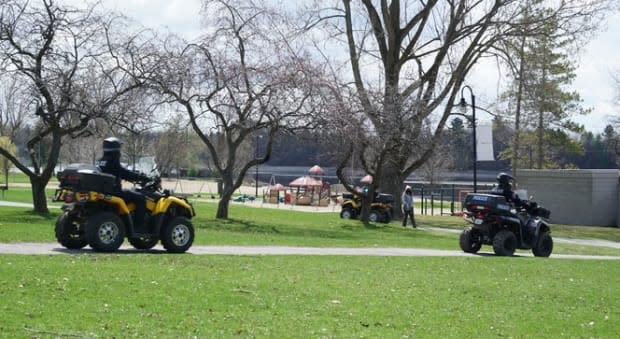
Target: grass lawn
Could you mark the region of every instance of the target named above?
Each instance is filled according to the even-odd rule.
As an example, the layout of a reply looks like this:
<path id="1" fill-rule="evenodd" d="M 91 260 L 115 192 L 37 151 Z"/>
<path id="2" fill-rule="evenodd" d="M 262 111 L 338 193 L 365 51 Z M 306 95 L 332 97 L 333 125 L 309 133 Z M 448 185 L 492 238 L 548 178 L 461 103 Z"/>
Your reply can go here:
<path id="1" fill-rule="evenodd" d="M 192 337 L 349 338 L 356 337 L 379 338 L 457 338 L 492 337 L 543 338 L 575 337 L 617 338 L 620 320 L 620 299 L 616 290 L 620 283 L 620 261 L 558 260 L 495 257 L 477 258 L 272 256 L 205 256 L 154 254 L 78 254 L 74 255 L 33 256 L 0 255 L 0 313 L 2 317 L 0 333 L 8 337 Z"/>
<path id="2" fill-rule="evenodd" d="M 2 200 L 15 202 L 32 203 L 33 199 L 31 190 L 26 188 L 20 187 L 10 187 L 8 190 L 4 191 L 4 195 Z M 46 189 L 46 196 L 51 199 L 55 193 L 55 189 Z M 52 206 L 56 205 L 60 206 L 62 204 L 48 201 L 48 205 Z"/>
<path id="3" fill-rule="evenodd" d="M 78 253 L 68 255 L 0 255 L 0 337 L 54 338 L 58 337 L 259 338 L 427 338 L 515 337 L 520 338 L 567 337 L 616 338 L 620 330 L 620 299 L 617 289 L 620 284 L 620 260 L 559 260 L 517 257 L 390 257 L 178 255 L 124 252 L 113 254 Z M 196 244 L 377 247 L 414 247 L 458 250 L 458 234 L 403 228 L 397 223 L 366 225 L 354 220 L 341 220 L 337 213 L 314 213 L 231 205 L 229 220 L 221 221 L 214 218 L 216 206 L 211 203 L 196 203 Z M 24 208 L 0 207 L 0 242 L 54 242 L 53 224 L 60 210 L 52 208 L 50 216 L 42 217 Z M 619 249 L 556 244 L 554 253 L 620 255 Z M 420 226 L 463 228 L 464 223 L 461 218 L 417 216 Z M 594 237 L 613 239 L 618 236 L 618 229 L 587 230 Z M 552 226 L 554 235 L 562 232 L 580 237 L 582 230 Z"/>

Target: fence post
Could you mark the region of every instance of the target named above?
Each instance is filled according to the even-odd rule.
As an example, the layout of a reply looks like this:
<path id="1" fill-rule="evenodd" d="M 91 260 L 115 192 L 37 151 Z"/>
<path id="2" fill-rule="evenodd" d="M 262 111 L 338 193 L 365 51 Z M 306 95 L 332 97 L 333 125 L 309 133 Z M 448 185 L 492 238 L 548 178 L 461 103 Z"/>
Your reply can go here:
<path id="1" fill-rule="evenodd" d="M 452 183 L 451 188 L 452 192 L 451 193 L 452 196 L 451 201 L 451 215 L 454 215 L 455 210 L 454 212 L 455 193 L 455 185 L 453 184 Z"/>
<path id="2" fill-rule="evenodd" d="M 425 199 L 424 190 L 424 186 L 422 186 L 421 189 L 421 207 L 420 214 L 424 214 L 425 206 Z"/>
<path id="3" fill-rule="evenodd" d="M 440 191 L 440 216 L 443 216 L 443 202 L 444 198 L 443 191 L 443 186 Z"/>
<path id="4" fill-rule="evenodd" d="M 434 216 L 434 195 L 435 194 L 431 193 L 431 216 Z"/>

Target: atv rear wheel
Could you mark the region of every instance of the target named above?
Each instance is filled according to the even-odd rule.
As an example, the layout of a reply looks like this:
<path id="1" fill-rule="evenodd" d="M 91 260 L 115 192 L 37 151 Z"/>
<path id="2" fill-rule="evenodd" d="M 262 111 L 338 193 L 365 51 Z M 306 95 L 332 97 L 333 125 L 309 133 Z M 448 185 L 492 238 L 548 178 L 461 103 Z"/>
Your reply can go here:
<path id="1" fill-rule="evenodd" d="M 164 226 L 161 232 L 161 241 L 164 248 L 171 253 L 182 253 L 187 251 L 192 245 L 194 238 L 194 229 L 189 218 L 177 216 L 172 219 L 168 224 Z"/>
<path id="2" fill-rule="evenodd" d="M 496 255 L 503 256 L 512 256 L 516 249 L 517 244 L 517 240 L 514 234 L 507 230 L 502 230 L 497 233 L 493 239 L 493 248 Z"/>
<path id="3" fill-rule="evenodd" d="M 353 219 L 356 217 L 356 213 L 355 212 L 352 208 L 348 207 L 343 207 L 340 213 L 340 217 L 343 219 Z"/>
<path id="4" fill-rule="evenodd" d="M 158 238 L 154 237 L 132 237 L 128 239 L 130 244 L 135 248 L 141 250 L 147 250 L 152 248 L 156 245 L 159 240 Z"/>
<path id="5" fill-rule="evenodd" d="M 470 227 L 468 227 L 461 232 L 459 242 L 460 247 L 464 252 L 469 253 L 476 253 L 481 249 L 482 243 L 480 240 L 480 236 Z"/>
<path id="6" fill-rule="evenodd" d="M 539 257 L 548 257 L 551 255 L 553 248 L 553 240 L 549 232 L 543 232 L 539 237 L 537 243 L 532 249 L 534 256 Z"/>
<path id="7" fill-rule="evenodd" d="M 101 212 L 89 217 L 85 226 L 85 235 L 88 243 L 92 249 L 98 252 L 111 252 L 115 251 L 120 247 L 124 240 L 125 234 L 125 227 L 123 222 L 116 214 L 109 212 Z"/>
<path id="8" fill-rule="evenodd" d="M 84 231 L 79 228 L 79 224 L 76 223 L 73 216 L 65 212 L 58 217 L 55 226 L 55 235 L 58 242 L 64 247 L 68 249 L 80 249 L 84 247 L 88 244 L 84 235 Z"/>

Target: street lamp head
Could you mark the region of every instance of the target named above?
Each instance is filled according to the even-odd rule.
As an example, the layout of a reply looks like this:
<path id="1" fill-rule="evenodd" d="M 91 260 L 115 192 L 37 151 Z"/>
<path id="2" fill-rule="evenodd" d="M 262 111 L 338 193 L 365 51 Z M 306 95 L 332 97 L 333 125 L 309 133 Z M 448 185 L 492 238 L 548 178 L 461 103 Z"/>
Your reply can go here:
<path id="1" fill-rule="evenodd" d="M 467 104 L 464 97 L 461 97 L 459 105 L 461 113 L 465 114 L 467 109 Z"/>

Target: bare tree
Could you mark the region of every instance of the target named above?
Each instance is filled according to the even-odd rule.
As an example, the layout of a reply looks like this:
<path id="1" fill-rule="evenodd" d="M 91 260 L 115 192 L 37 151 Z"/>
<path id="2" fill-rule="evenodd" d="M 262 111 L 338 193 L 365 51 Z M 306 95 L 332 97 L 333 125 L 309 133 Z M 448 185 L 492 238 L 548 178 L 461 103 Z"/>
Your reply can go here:
<path id="1" fill-rule="evenodd" d="M 21 130 L 27 123 L 26 114 L 32 102 L 18 94 L 22 91 L 19 87 L 21 84 L 14 78 L 7 74 L 0 73 L 0 136 L 7 136 L 11 141 L 15 141 L 17 132 Z"/>
<path id="2" fill-rule="evenodd" d="M 30 1 L 8 0 L 3 2 L 0 11 L 0 71 L 12 77 L 19 83 L 17 97 L 28 104 L 27 120 L 33 122 L 33 132 L 26 146 L 30 158 L 24 162 L 0 147 L 0 154 L 4 155 L 31 180 L 34 208 L 38 213 L 47 213 L 48 209 L 44 190 L 57 164 L 63 138 L 82 136 L 96 119 L 109 119 L 109 113 L 133 90 L 141 86 L 136 77 L 127 74 L 126 69 L 131 60 L 123 60 L 121 52 L 133 43 L 113 43 L 105 38 L 110 36 L 115 29 L 127 26 L 120 19 L 99 13 L 97 7 L 75 8 L 58 4 L 53 0 Z"/>
<path id="3" fill-rule="evenodd" d="M 263 7 L 255 5 L 250 1 L 205 1 L 204 11 L 209 17 L 207 33 L 198 44 L 189 44 L 174 38 L 167 39 L 159 66 L 159 74 L 151 78 L 152 83 L 157 86 L 169 102 L 178 104 L 187 114 L 192 128 L 207 148 L 217 171 L 223 182 L 223 190 L 216 217 L 227 218 L 230 199 L 235 190 L 240 186 L 248 170 L 267 161 L 270 157 L 274 138 L 280 130 L 311 127 L 312 121 L 309 115 L 316 111 L 319 106 L 312 102 L 316 97 L 314 83 L 319 74 L 309 63 L 301 50 L 293 47 L 291 40 L 278 33 L 287 25 L 281 17 Z M 259 155 L 250 150 L 261 150 Z"/>
<path id="4" fill-rule="evenodd" d="M 437 146 L 435 151 L 431 157 L 421 166 L 419 167 L 418 171 L 422 176 L 428 182 L 432 189 L 437 184 L 442 182 L 446 177 L 447 172 L 454 168 L 454 160 L 451 153 L 449 151 L 447 144 L 442 144 Z"/>
<path id="5" fill-rule="evenodd" d="M 187 122 L 183 121 L 183 116 L 179 114 L 174 114 L 164 126 L 164 129 L 160 132 L 153 145 L 157 159 L 158 166 L 161 172 L 169 177 L 174 169 L 178 172 L 179 168 L 185 161 L 188 154 L 188 145 L 189 143 Z"/>
<path id="6" fill-rule="evenodd" d="M 324 54 L 345 46 L 348 53 L 346 62 L 350 67 L 350 77 L 343 78 L 339 83 L 355 88 L 357 105 L 361 108 L 359 121 L 364 121 L 363 145 L 371 147 L 364 152 L 365 162 L 375 173 L 375 186 L 398 196 L 404 179 L 431 157 L 455 102 L 462 93 L 463 85 L 472 68 L 483 57 L 503 57 L 500 42 L 508 36 L 517 35 L 522 28 L 518 21 L 523 9 L 516 0 L 500 1 L 487 0 L 471 1 L 417 1 L 383 0 L 379 2 L 367 0 L 357 1 L 343 0 L 330 2 L 331 7 L 324 2 L 317 2 L 307 11 L 311 15 L 305 22 L 307 28 L 323 28 L 325 33 L 320 38 L 335 37 L 328 43 L 322 42 L 316 43 Z M 566 13 L 582 9 L 576 0 L 559 2 Z M 434 121 L 428 138 L 423 137 L 426 121 Z M 537 19 L 544 21 L 562 9 L 555 8 Z M 343 140 L 346 145 L 354 143 Z M 336 55 L 329 60 L 338 60 Z M 367 220 L 364 212 L 361 219 Z M 350 156 L 354 152 L 344 152 Z"/>

